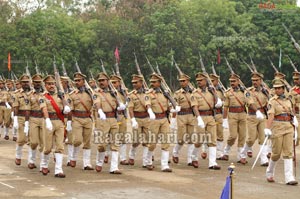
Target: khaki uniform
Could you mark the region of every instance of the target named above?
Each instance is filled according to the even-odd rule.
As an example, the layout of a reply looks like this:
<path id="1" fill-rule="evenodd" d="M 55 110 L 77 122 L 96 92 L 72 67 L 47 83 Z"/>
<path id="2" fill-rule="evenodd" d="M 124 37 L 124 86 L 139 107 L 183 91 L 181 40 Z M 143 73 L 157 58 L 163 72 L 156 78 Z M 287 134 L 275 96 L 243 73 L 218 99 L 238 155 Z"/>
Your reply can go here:
<path id="1" fill-rule="evenodd" d="M 149 140 L 149 151 L 152 152 L 155 150 L 158 139 L 160 133 L 163 137 L 163 139 L 166 139 L 168 135 L 169 129 L 169 124 L 167 116 L 168 106 L 169 108 L 169 103 L 168 99 L 164 96 L 160 89 L 157 90 L 151 89 L 146 93 L 145 100 L 145 104 L 146 106 L 150 105 L 153 111 L 156 116 L 156 119 L 150 122 L 150 129 L 151 137 L 150 134 L 148 138 Z M 164 150 L 168 150 L 169 147 L 169 143 L 163 142 L 161 145 L 161 149 Z"/>
<path id="2" fill-rule="evenodd" d="M 134 117 L 136 120 L 138 124 L 138 128 L 137 129 L 133 129 L 133 135 L 132 146 L 130 147 L 129 158 L 131 161 L 135 159 L 136 151 L 136 149 L 141 142 L 143 146 L 143 166 L 147 166 L 147 159 L 146 161 L 148 150 L 147 142 L 148 138 L 148 133 L 150 125 L 150 121 L 149 117 L 145 103 L 145 95 L 146 97 L 145 90 L 141 89 L 139 90 L 135 90 L 130 93 L 129 94 L 129 100 L 128 107 L 129 109 L 133 108 Z"/>
<path id="3" fill-rule="evenodd" d="M 292 96 L 294 104 L 295 110 L 295 114 L 297 118 L 299 123 L 300 123 L 300 110 L 299 112 L 300 108 L 300 90 L 299 86 L 294 86 L 291 90 L 289 94 L 291 96 Z M 300 126 L 297 127 L 298 138 L 297 142 L 297 146 L 299 145 L 300 137 L 299 138 L 300 134 Z"/>
<path id="4" fill-rule="evenodd" d="M 22 89 L 18 89 L 14 91 L 11 96 L 12 106 L 15 98 L 16 100 L 16 95 L 22 91 Z M 17 135 L 18 129 L 15 129 L 13 126 L 13 141 L 16 141 L 17 139 Z M 13 121 L 12 122 L 13 124 Z"/>
<path id="5" fill-rule="evenodd" d="M 223 142 L 224 138 L 223 129 L 222 122 L 223 124 L 223 111 L 222 107 L 220 108 L 216 108 L 215 111 L 216 130 L 217 137 L 217 141 L 222 142 Z M 225 97 L 223 93 L 220 89 L 216 88 L 218 98 L 220 98 L 223 102 L 225 99 Z"/>
<path id="6" fill-rule="evenodd" d="M 4 124 L 2 125 L 8 129 L 11 123 L 11 112 L 12 110 L 7 108 L 6 106 L 6 102 L 9 102 L 7 103 L 11 104 L 11 91 L 1 90 L 0 93 L 0 125 Z"/>

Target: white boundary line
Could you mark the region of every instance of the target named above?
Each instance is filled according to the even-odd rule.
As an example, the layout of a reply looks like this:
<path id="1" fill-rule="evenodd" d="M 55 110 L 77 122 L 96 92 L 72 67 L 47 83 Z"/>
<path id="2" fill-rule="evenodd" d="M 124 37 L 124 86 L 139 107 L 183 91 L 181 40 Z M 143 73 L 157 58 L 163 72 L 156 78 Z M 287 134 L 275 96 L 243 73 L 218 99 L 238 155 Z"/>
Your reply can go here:
<path id="1" fill-rule="evenodd" d="M 0 182 L 0 184 L 1 184 L 8 187 L 12 189 L 16 188 L 12 186 L 2 182 Z"/>

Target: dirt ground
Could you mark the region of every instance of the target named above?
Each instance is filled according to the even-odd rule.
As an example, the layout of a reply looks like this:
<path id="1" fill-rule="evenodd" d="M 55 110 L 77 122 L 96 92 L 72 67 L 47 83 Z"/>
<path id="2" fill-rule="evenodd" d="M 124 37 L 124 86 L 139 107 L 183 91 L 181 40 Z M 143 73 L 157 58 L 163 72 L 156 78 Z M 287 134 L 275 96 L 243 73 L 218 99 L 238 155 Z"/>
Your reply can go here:
<path id="1" fill-rule="evenodd" d="M 27 169 L 27 145 L 24 149 L 22 162 L 22 166 L 16 166 L 14 162 L 15 154 L 15 142 L 13 142 L 10 133 L 10 140 L 6 142 L 1 135 L 0 142 L 0 198 L 35 198 L 39 197 L 48 198 L 64 198 L 68 199 L 85 198 L 104 198 L 121 199 L 119 198 L 144 199 L 180 198 L 195 199 L 203 198 L 212 199 L 219 198 L 225 183 L 225 179 L 228 174 L 227 168 L 232 161 L 236 166 L 234 178 L 234 198 L 238 199 L 241 198 L 253 199 L 262 198 L 266 199 L 287 198 L 298 198 L 300 194 L 299 186 L 288 186 L 284 184 L 283 163 L 281 159 L 276 168 L 275 183 L 268 183 L 265 178 L 265 173 L 266 167 L 260 167 L 259 162 L 252 172 L 251 167 L 255 158 L 248 159 L 248 164 L 244 166 L 236 163 L 236 147 L 233 147 L 229 161 L 221 161 L 217 162 L 223 167 L 220 171 L 213 171 L 208 169 L 208 159 L 204 160 L 200 159 L 200 165 L 198 169 L 186 166 L 186 146 L 182 147 L 179 164 L 170 163 L 174 173 L 164 173 L 160 171 L 160 150 L 157 146 L 155 153 L 155 171 L 148 171 L 142 168 L 142 149 L 140 146 L 137 155 L 137 159 L 134 166 L 119 166 L 123 173 L 122 175 L 115 175 L 109 174 L 109 164 L 105 164 L 102 172 L 98 173 L 95 171 L 82 171 L 82 166 L 81 155 L 76 168 L 65 167 L 66 155 L 64 157 L 64 171 L 67 177 L 63 179 L 55 178 L 53 173 L 54 169 L 53 157 L 50 166 L 51 174 L 44 176 L 39 172 L 39 168 L 32 170 Z M 299 180 L 300 168 L 299 163 L 300 156 L 298 147 L 297 152 L 297 175 L 297 180 Z M 92 151 L 92 159 L 93 167 L 95 164 L 96 145 L 94 145 Z M 258 152 L 258 147 L 255 143 L 254 152 L 254 157 Z M 40 159 L 37 158 L 38 165 Z"/>

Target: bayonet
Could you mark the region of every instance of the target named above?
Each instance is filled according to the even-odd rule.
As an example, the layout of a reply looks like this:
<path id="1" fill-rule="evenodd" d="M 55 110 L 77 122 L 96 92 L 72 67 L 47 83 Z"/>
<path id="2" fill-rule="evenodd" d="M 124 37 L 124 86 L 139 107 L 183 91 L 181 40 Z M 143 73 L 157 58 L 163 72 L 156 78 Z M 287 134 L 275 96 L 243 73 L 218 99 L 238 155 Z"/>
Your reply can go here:
<path id="1" fill-rule="evenodd" d="M 300 48 L 299 44 L 298 44 L 293 36 L 283 22 L 282 25 L 286 31 L 289 35 L 294 45 L 294 46 L 299 53 L 300 53 Z"/>

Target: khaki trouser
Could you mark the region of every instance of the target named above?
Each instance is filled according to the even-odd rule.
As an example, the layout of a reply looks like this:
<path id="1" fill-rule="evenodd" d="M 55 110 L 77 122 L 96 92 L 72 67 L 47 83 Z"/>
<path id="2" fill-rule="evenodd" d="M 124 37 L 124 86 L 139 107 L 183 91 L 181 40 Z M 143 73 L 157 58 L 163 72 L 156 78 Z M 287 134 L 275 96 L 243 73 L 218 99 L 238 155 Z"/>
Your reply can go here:
<path id="1" fill-rule="evenodd" d="M 110 147 L 111 151 L 118 151 L 119 149 L 120 142 L 119 127 L 116 118 L 107 118 L 107 119 L 103 121 L 98 119 L 96 122 L 95 129 L 95 130 L 99 131 L 97 136 L 101 136 L 98 138 L 99 142 L 98 146 L 97 148 L 99 152 L 105 152 L 106 150 L 107 145 L 110 144 Z"/>
<path id="2" fill-rule="evenodd" d="M 196 148 L 198 148 L 204 143 L 202 142 L 207 142 L 208 147 L 212 147 L 216 146 L 216 124 L 215 120 L 213 116 L 201 116 L 203 121 L 205 125 L 205 128 L 201 128 L 197 126 L 196 129 L 197 137 L 196 135 L 197 140 L 194 141 L 192 138 L 192 141 L 195 145 Z"/>
<path id="3" fill-rule="evenodd" d="M 44 118 L 30 117 L 29 122 L 30 128 L 29 132 L 30 142 L 31 149 L 34 150 L 39 146 L 39 151 L 42 152 L 44 148 L 44 136 L 45 122 Z"/>
<path id="4" fill-rule="evenodd" d="M 194 134 L 194 129 L 196 121 L 195 116 L 192 114 L 187 114 L 185 115 L 177 115 L 177 141 L 179 145 L 184 145 L 182 144 L 187 143 L 191 144 L 191 136 L 193 132 Z"/>
<path id="5" fill-rule="evenodd" d="M 92 124 L 92 119 L 88 117 L 89 118 L 83 118 L 73 117 L 72 124 L 72 142 L 75 148 L 76 147 L 80 146 L 83 142 L 83 149 L 90 149 L 91 147 Z"/>
<path id="6" fill-rule="evenodd" d="M 141 142 L 143 146 L 148 146 L 148 141 L 149 137 L 148 135 L 149 133 L 150 121 L 149 117 L 146 118 L 136 118 L 136 120 L 138 124 L 138 129 L 133 129 L 132 142 L 133 143 L 132 145 L 133 147 L 137 147 Z"/>
<path id="7" fill-rule="evenodd" d="M 297 129 L 298 137 L 297 141 L 296 146 L 299 146 L 300 138 L 300 126 L 299 124 L 298 126 Z M 298 122 L 300 124 L 300 118 L 298 113 L 297 116 L 296 115 Z"/>
<path id="8" fill-rule="evenodd" d="M 272 150 L 271 159 L 276 162 L 279 158 L 280 160 L 281 152 L 284 159 L 288 159 L 293 158 L 293 139 L 294 129 L 293 125 L 289 122 L 273 121 L 272 128 L 271 127 L 272 133 L 273 133 L 271 137 L 272 143 Z"/>
<path id="9" fill-rule="evenodd" d="M 119 119 L 120 121 L 118 122 L 119 128 L 120 140 L 122 144 L 125 144 L 125 136 L 127 132 L 127 121 L 124 115 L 119 115 Z"/>
<path id="10" fill-rule="evenodd" d="M 63 153 L 64 151 L 64 143 L 63 145 L 64 137 L 64 124 L 61 120 L 57 119 L 58 120 L 51 120 L 53 127 L 52 131 L 49 131 L 49 130 L 45 128 L 44 141 L 44 154 L 47 155 L 50 153 L 55 142 L 55 153 Z"/>
<path id="11" fill-rule="evenodd" d="M 258 144 L 261 145 L 263 144 L 265 137 L 264 131 L 265 125 L 266 120 L 265 119 L 261 120 L 257 119 L 256 116 L 257 115 L 248 115 L 247 120 L 247 133 L 248 135 L 246 143 L 248 147 L 252 147 L 256 140 L 257 138 L 258 140 Z"/>
<path id="12" fill-rule="evenodd" d="M 10 126 L 11 122 L 11 111 L 12 111 L 11 109 L 7 109 L 5 105 L 0 105 L 0 125 L 4 124 L 4 126 L 8 128 Z"/>
<path id="13" fill-rule="evenodd" d="M 153 152 L 155 149 L 158 142 L 158 141 L 161 142 L 161 149 L 164 150 L 168 150 L 170 143 L 168 142 L 169 130 L 169 123 L 167 118 L 162 118 L 164 119 L 156 119 L 151 121 L 150 124 L 150 130 L 148 138 L 149 143 L 148 145 L 149 151 Z"/>
<path id="14" fill-rule="evenodd" d="M 216 128 L 217 140 L 219 141 L 223 141 L 224 139 L 223 128 L 222 123 L 223 125 L 223 114 L 216 114 L 215 117 L 216 124 Z"/>
<path id="15" fill-rule="evenodd" d="M 227 140 L 227 144 L 230 146 L 234 145 L 236 139 L 238 138 L 238 147 L 243 147 L 245 143 L 247 129 L 246 128 L 246 121 L 247 115 L 245 112 L 239 113 L 233 113 L 229 112 L 228 114 L 229 132 L 229 136 Z"/>
<path id="16" fill-rule="evenodd" d="M 22 116 L 18 116 L 18 122 L 19 126 L 18 131 L 17 141 L 16 141 L 18 145 L 18 146 L 22 146 L 27 143 L 27 137 L 25 135 L 24 131 L 25 117 Z"/>

